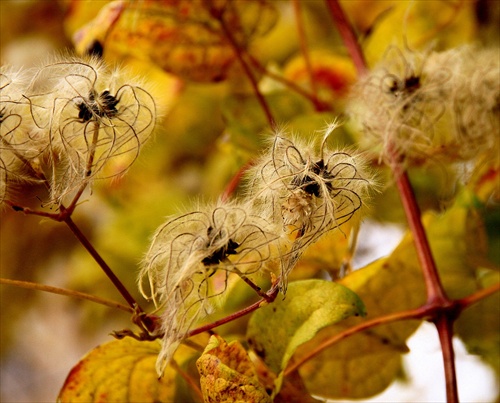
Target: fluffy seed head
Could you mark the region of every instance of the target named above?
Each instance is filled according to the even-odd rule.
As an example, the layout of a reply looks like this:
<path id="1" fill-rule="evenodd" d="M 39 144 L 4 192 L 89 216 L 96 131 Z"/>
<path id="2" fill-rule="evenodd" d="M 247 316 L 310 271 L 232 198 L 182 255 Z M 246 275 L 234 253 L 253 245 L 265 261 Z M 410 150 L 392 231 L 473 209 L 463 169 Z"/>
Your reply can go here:
<path id="1" fill-rule="evenodd" d="M 141 292 L 163 310 L 163 347 L 157 362 L 157 369 L 160 374 L 170 360 L 178 345 L 192 327 L 201 319 L 212 312 L 217 301 L 227 293 L 230 274 L 247 278 L 266 270 L 269 263 L 276 258 L 272 244 L 278 237 L 269 230 L 270 226 L 263 219 L 252 215 L 247 207 L 230 203 L 203 209 L 171 218 L 159 228 L 155 235 L 151 246 L 143 262 L 139 283 Z"/>
<path id="2" fill-rule="evenodd" d="M 373 183 L 373 179 L 366 169 L 361 157 L 353 152 L 330 149 L 325 142 L 338 124 L 334 123 L 325 128 L 319 144 L 309 144 L 280 132 L 274 138 L 268 151 L 248 174 L 248 196 L 262 215 L 279 224 L 287 238 L 292 242 L 284 256 L 283 274 L 285 278 L 293 267 L 302 250 L 327 232 L 339 227 L 354 216 L 367 201 L 369 191 Z"/>
<path id="3" fill-rule="evenodd" d="M 19 184 L 27 182 L 33 183 L 40 182 L 40 178 L 36 174 L 35 168 L 37 159 L 44 149 L 44 142 L 37 132 L 32 122 L 29 105 L 22 94 L 29 76 L 28 72 L 15 69 L 9 66 L 1 66 L 0 71 L 0 201 L 12 193 Z"/>
<path id="4" fill-rule="evenodd" d="M 52 200 L 61 201 L 65 196 L 85 183 L 89 183 L 96 179 L 108 178 L 124 173 L 136 159 L 142 146 L 152 133 L 156 122 L 156 106 L 152 97 L 142 84 L 129 77 L 126 71 L 112 71 L 95 58 L 79 59 L 70 57 L 58 59 L 44 65 L 37 70 L 27 88 L 25 98 L 29 101 L 32 118 L 39 130 L 43 132 L 49 144 L 49 157 L 44 159 L 49 163 L 44 168 L 45 175 L 51 183 Z M 113 163 L 120 168 L 110 171 L 105 169 L 105 164 L 108 168 Z"/>
<path id="5" fill-rule="evenodd" d="M 367 136 L 363 139 L 367 148 L 378 150 L 382 158 L 388 161 L 398 158 L 413 164 L 419 164 L 437 156 L 453 161 L 467 160 L 494 146 L 498 147 L 498 114 L 500 90 L 499 50 L 487 50 L 466 46 L 442 52 L 403 52 L 393 48 L 388 52 L 386 58 L 354 87 L 349 112 L 361 125 Z"/>

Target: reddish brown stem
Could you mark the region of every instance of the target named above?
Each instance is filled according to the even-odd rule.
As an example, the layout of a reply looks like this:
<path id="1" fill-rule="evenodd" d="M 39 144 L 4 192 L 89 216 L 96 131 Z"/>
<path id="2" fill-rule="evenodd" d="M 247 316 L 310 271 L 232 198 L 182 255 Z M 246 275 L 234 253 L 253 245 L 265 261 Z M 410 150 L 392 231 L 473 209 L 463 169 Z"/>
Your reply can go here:
<path id="1" fill-rule="evenodd" d="M 96 296 L 76 291 L 37 283 L 0 278 L 0 284 L 10 285 L 12 286 L 46 292 L 59 295 L 67 296 L 83 300 L 87 300 L 93 302 L 106 306 L 119 309 L 133 314 L 133 309 L 114 301 L 107 300 Z"/>
<path id="2" fill-rule="evenodd" d="M 439 334 L 445 370 L 447 397 L 449 402 L 458 402 L 454 356 L 452 341 L 452 326 L 457 314 L 457 306 L 447 297 L 442 285 L 421 219 L 420 209 L 407 174 L 403 169 L 395 154 L 391 165 L 408 223 L 413 236 L 427 291 L 427 301 L 425 307 L 433 321 Z M 354 32 L 337 0 L 326 0 L 327 6 L 345 45 L 349 52 L 359 74 L 364 74 L 367 69 L 367 64 Z"/>
<path id="3" fill-rule="evenodd" d="M 309 54 L 304 25 L 302 17 L 300 2 L 299 0 L 293 0 L 293 6 L 296 24 L 298 33 L 299 43 L 302 55 L 304 59 L 306 68 L 313 97 L 317 100 L 317 95 L 318 93 L 315 79 L 314 78 L 313 70 Z"/>
<path id="4" fill-rule="evenodd" d="M 496 284 L 480 290 L 477 292 L 469 296 L 456 301 L 457 305 L 458 305 L 460 310 L 466 309 L 467 308 L 487 297 L 495 293 L 500 291 L 500 283 L 496 283 Z"/>
<path id="5" fill-rule="evenodd" d="M 60 205 L 60 213 L 48 213 L 41 211 L 37 211 L 27 208 L 18 206 L 13 203 L 6 201 L 15 211 L 23 212 L 24 214 L 35 215 L 52 219 L 59 222 L 64 222 L 100 267 L 126 301 L 133 310 L 139 313 L 143 313 L 144 312 L 123 284 L 85 236 L 71 218 L 72 211 L 75 209 L 73 204 L 71 210 L 66 209 L 63 205 Z"/>
<path id="6" fill-rule="evenodd" d="M 258 309 L 265 304 L 272 302 L 276 297 L 278 295 L 279 289 L 277 285 L 273 285 L 273 287 L 266 293 L 267 297 L 263 298 L 251 305 L 239 311 L 225 317 L 219 320 L 202 326 L 192 330 L 188 333 L 187 337 L 191 337 L 198 334 L 211 330 L 224 324 L 228 323 L 246 315 Z"/>
<path id="7" fill-rule="evenodd" d="M 224 191 L 221 197 L 221 201 L 225 202 L 226 201 L 230 198 L 241 181 L 242 178 L 245 172 L 251 167 L 252 163 L 250 162 L 241 167 L 238 171 L 233 177 L 224 190 Z"/>
<path id="8" fill-rule="evenodd" d="M 198 396 L 201 402 L 203 399 L 203 394 L 199 386 L 199 382 L 197 379 L 193 379 L 193 377 L 185 371 L 179 366 L 175 360 L 172 360 L 170 364 L 176 371 L 187 383 L 193 390 Z"/>
<path id="9" fill-rule="evenodd" d="M 418 258 L 420 262 L 424 277 L 427 293 L 427 303 L 439 306 L 446 306 L 449 302 L 442 285 L 424 228 L 421 219 L 420 209 L 417 202 L 410 182 L 407 173 L 402 171 L 397 163 L 393 169 L 397 186 L 399 191 L 404 210 L 407 218 L 408 224 L 413 236 Z"/>
<path id="10" fill-rule="evenodd" d="M 447 401 L 449 403 L 459 403 L 456 374 L 454 350 L 452 342 L 453 334 L 453 325 L 455 318 L 453 315 L 447 315 L 447 312 L 441 312 L 433 322 L 434 322 L 439 335 L 440 342 L 444 366 Z"/>
<path id="11" fill-rule="evenodd" d="M 299 360 L 297 360 L 287 367 L 284 374 L 286 376 L 298 369 L 301 365 L 315 357 L 329 347 L 342 340 L 352 335 L 379 325 L 391 323 L 397 321 L 413 319 L 420 319 L 427 314 L 429 308 L 423 307 L 415 309 L 401 312 L 393 313 L 369 320 L 363 322 L 357 325 L 347 329 L 324 341 L 314 349 L 310 351 Z"/>
<path id="12" fill-rule="evenodd" d="M 348 21 L 338 1 L 339 0 L 326 0 L 327 7 L 335 23 L 343 42 L 346 47 L 357 70 L 360 75 L 366 73 L 367 69 L 367 64 L 362 50 L 350 23 Z"/>
<path id="13" fill-rule="evenodd" d="M 285 371 L 285 376 L 294 371 L 306 362 L 317 356 L 327 348 L 344 339 L 352 335 L 369 329 L 378 326 L 398 321 L 415 319 L 416 320 L 433 319 L 434 323 L 440 321 L 440 316 L 451 322 L 457 317 L 462 310 L 483 299 L 499 291 L 500 291 L 500 282 L 494 285 L 479 291 L 465 298 L 451 302 L 448 306 L 442 307 L 438 307 L 433 304 L 426 304 L 421 307 L 414 309 L 400 312 L 392 313 L 365 321 L 341 332 L 324 341 L 313 350 L 310 351 L 299 360 L 292 363 Z M 442 332 L 452 334 L 450 329 L 442 323 L 436 323 L 436 327 L 443 326 Z M 447 348 L 447 353 L 446 360 L 453 356 L 453 351 Z M 444 334 L 445 339 L 441 342 L 448 346 L 452 346 L 446 339 L 446 334 Z M 450 368 L 450 363 L 447 367 Z"/>
<path id="14" fill-rule="evenodd" d="M 296 92 L 300 95 L 309 100 L 314 106 L 317 111 L 327 111 L 331 110 L 331 105 L 325 102 L 323 102 L 313 94 L 307 91 L 303 88 L 292 81 L 280 75 L 276 74 L 269 70 L 264 66 L 256 59 L 251 55 L 247 55 L 254 68 L 258 69 L 261 73 L 282 84 L 286 86 L 291 90 Z"/>
<path id="15" fill-rule="evenodd" d="M 143 311 L 135 300 L 104 260 L 95 249 L 90 242 L 73 221 L 69 215 L 65 216 L 64 217 L 63 221 L 69 228 L 83 246 L 97 263 L 111 281 L 118 291 L 123 297 L 131 308 L 141 314 Z"/>
<path id="16" fill-rule="evenodd" d="M 215 9 L 210 9 L 211 12 L 214 18 L 218 20 L 223 31 L 237 58 L 250 82 L 258 101 L 262 108 L 269 124 L 272 129 L 276 128 L 276 123 L 269 106 L 265 98 L 260 91 L 258 87 L 258 83 L 247 61 L 244 59 L 242 51 L 237 41 L 234 37 L 231 31 L 227 26 L 223 15 L 221 15 L 219 11 Z"/>

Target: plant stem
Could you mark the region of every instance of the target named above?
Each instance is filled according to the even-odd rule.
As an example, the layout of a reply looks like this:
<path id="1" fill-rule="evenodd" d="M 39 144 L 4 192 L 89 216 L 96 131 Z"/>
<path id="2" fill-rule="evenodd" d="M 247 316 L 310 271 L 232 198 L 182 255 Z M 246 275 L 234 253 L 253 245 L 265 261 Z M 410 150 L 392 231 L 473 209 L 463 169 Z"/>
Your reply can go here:
<path id="1" fill-rule="evenodd" d="M 276 127 L 276 123 L 269 106 L 265 98 L 260 91 L 258 87 L 258 83 L 250 68 L 249 64 L 245 60 L 243 56 L 243 52 L 233 35 L 231 31 L 227 26 L 223 15 L 219 11 L 212 7 L 210 9 L 212 16 L 218 20 L 222 29 L 238 60 L 250 82 L 258 101 L 264 112 L 270 127 L 273 129 Z"/>
<path id="2" fill-rule="evenodd" d="M 142 313 L 143 311 L 135 300 L 104 260 L 74 222 L 68 214 L 63 220 L 75 236 L 101 268 L 119 292 L 124 298 L 128 304 L 135 312 Z"/>
<path id="3" fill-rule="evenodd" d="M 446 295 L 444 290 L 437 270 L 428 239 L 425 232 L 421 219 L 421 213 L 406 171 L 402 171 L 399 164 L 395 163 L 393 169 L 394 175 L 408 223 L 409 227 L 412 232 L 418 258 L 420 262 L 423 274 L 427 292 L 427 303 L 439 306 L 444 306 L 448 304 L 449 300 Z"/>
<path id="4" fill-rule="evenodd" d="M 357 70 L 360 75 L 366 73 L 367 69 L 367 64 L 363 53 L 355 34 L 342 9 L 338 1 L 339 0 L 326 0 L 327 7 L 334 21 L 340 35 L 346 47 Z"/>
<path id="5" fill-rule="evenodd" d="M 369 320 L 363 322 L 339 333 L 324 341 L 319 345 L 304 356 L 300 360 L 296 360 L 287 367 L 284 373 L 285 376 L 295 371 L 306 362 L 317 356 L 327 348 L 344 339 L 354 334 L 371 328 L 377 326 L 397 321 L 413 319 L 420 319 L 428 313 L 428 307 L 421 307 L 416 309 L 393 313 Z"/>
<path id="6" fill-rule="evenodd" d="M 214 322 L 199 327 L 190 331 L 187 335 L 187 337 L 193 336 L 215 328 L 235 320 L 248 314 L 258 309 L 265 304 L 272 302 L 278 294 L 279 290 L 277 284 L 273 284 L 272 288 L 266 293 L 267 297 L 263 298 L 251 305 L 239 311 L 234 313 Z"/>
<path id="7" fill-rule="evenodd" d="M 427 301 L 423 308 L 427 311 L 435 325 L 439 335 L 445 371 L 447 398 L 449 402 L 458 402 L 458 398 L 454 357 L 454 351 L 452 342 L 453 332 L 453 325 L 457 312 L 457 305 L 448 299 L 442 285 L 422 222 L 420 209 L 407 174 L 404 170 L 397 155 L 393 152 L 391 166 L 411 232 L 412 232 L 427 291 Z M 346 47 L 360 75 L 366 73 L 367 64 L 354 32 L 337 0 L 326 0 L 328 8 Z"/>
<path id="8" fill-rule="evenodd" d="M 418 308 L 389 314 L 368 320 L 345 330 L 325 340 L 313 350 L 310 351 L 299 360 L 292 363 L 285 371 L 285 376 L 298 368 L 305 363 L 318 355 L 327 348 L 344 339 L 356 333 L 364 331 L 374 327 L 398 321 L 415 319 L 420 320 L 431 318 L 438 318 L 441 316 L 452 320 L 457 317 L 462 310 L 495 293 L 500 291 L 500 282 L 494 285 L 476 292 L 470 296 L 454 301 L 446 308 L 437 307 L 433 304 L 425 304 Z M 448 333 L 447 327 L 441 323 L 435 327 L 441 326 L 445 327 L 442 331 Z M 445 339 L 445 344 L 450 345 Z"/>
<path id="9" fill-rule="evenodd" d="M 480 290 L 473 294 L 469 296 L 456 301 L 457 305 L 458 305 L 460 310 L 465 309 L 487 297 L 495 293 L 500 291 L 500 282 Z"/>
<path id="10" fill-rule="evenodd" d="M 459 403 L 457 384 L 455 364 L 454 350 L 452 342 L 453 334 L 453 325 L 455 318 L 454 316 L 447 315 L 447 312 L 441 312 L 433 322 L 435 325 L 439 335 L 440 342 L 444 366 L 447 402 L 450 403 Z"/>
<path id="11" fill-rule="evenodd" d="M 23 207 L 18 205 L 15 203 L 8 200 L 6 200 L 2 201 L 13 209 L 13 210 L 17 212 L 21 212 L 26 215 L 34 215 L 51 219 L 59 222 L 61 221 L 60 217 L 60 213 L 51 213 L 43 211 L 33 210 L 27 207 Z"/>
<path id="12" fill-rule="evenodd" d="M 114 301 L 107 300 L 96 296 L 76 291 L 42 284 L 24 281 L 14 280 L 4 278 L 0 278 L 0 284 L 10 285 L 27 289 L 30 289 L 47 292 L 59 295 L 63 295 L 93 302 L 106 306 L 119 309 L 133 314 L 133 309 Z"/>
<path id="13" fill-rule="evenodd" d="M 180 367 L 175 360 L 171 360 L 170 364 L 176 371 L 188 384 L 198 396 L 202 402 L 203 398 L 203 395 L 201 390 L 199 384 L 198 380 L 195 379 L 189 374 Z"/>
<path id="14" fill-rule="evenodd" d="M 330 111 L 332 106 L 327 103 L 323 102 L 313 94 L 309 92 L 294 82 L 280 75 L 274 73 L 261 64 L 259 61 L 249 54 L 248 57 L 254 68 L 258 69 L 261 73 L 282 84 L 289 88 L 291 90 L 296 92 L 300 95 L 309 100 L 314 106 L 317 111 Z"/>
<path id="15" fill-rule="evenodd" d="M 303 20 L 302 15 L 301 8 L 299 0 L 293 0 L 292 4 L 293 4 L 294 15 L 296 23 L 298 34 L 299 42 L 301 53 L 304 59 L 307 73 L 308 74 L 309 82 L 313 96 L 317 103 L 317 93 L 318 95 L 317 87 L 313 72 L 311 61 L 310 59 Z"/>
<path id="16" fill-rule="evenodd" d="M 230 181 L 224 190 L 222 195 L 221 197 L 221 201 L 226 202 L 224 201 L 230 200 L 229 199 L 239 184 L 245 172 L 252 166 L 252 162 L 248 162 L 240 168 Z"/>
<path id="17" fill-rule="evenodd" d="M 88 158 L 84 174 L 85 179 L 77 191 L 73 199 L 70 204 L 66 209 L 66 210 L 70 216 L 76 206 L 78 201 L 87 187 L 88 183 L 88 179 L 92 173 L 92 168 L 94 161 L 97 144 L 99 137 L 100 124 L 97 120 L 94 124 L 93 135 L 92 143 L 90 144 Z"/>

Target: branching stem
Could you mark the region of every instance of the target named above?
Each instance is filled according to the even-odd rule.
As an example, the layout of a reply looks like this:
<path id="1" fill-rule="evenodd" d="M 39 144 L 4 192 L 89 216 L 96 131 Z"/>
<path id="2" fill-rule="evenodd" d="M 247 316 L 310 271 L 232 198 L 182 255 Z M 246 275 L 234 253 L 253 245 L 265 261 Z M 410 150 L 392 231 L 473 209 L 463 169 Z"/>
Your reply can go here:
<path id="1" fill-rule="evenodd" d="M 407 219 L 409 227 L 413 235 L 418 257 L 423 274 L 427 293 L 427 301 L 422 309 L 426 310 L 435 325 L 439 335 L 443 357 L 445 372 L 447 396 L 448 402 L 458 402 L 457 384 L 452 339 L 453 325 L 457 312 L 457 306 L 447 296 L 442 285 L 426 234 L 421 219 L 421 213 L 407 174 L 404 170 L 397 155 L 393 153 L 391 166 Z M 360 75 L 365 74 L 367 70 L 367 64 L 356 36 L 341 7 L 338 0 L 326 0 L 328 8 L 343 41 Z"/>
<path id="2" fill-rule="evenodd" d="M 264 66 L 256 59 L 250 54 L 247 55 L 254 68 L 258 70 L 263 74 L 276 81 L 284 85 L 310 101 L 314 106 L 317 111 L 330 111 L 332 108 L 330 104 L 323 102 L 316 96 L 300 86 L 279 74 L 275 74 Z"/>
<path id="3" fill-rule="evenodd" d="M 420 320 L 429 319 L 434 322 L 440 335 L 441 344 L 449 345 L 452 341 L 448 340 L 452 334 L 452 325 L 455 318 L 459 315 L 461 311 L 471 306 L 481 300 L 500 291 L 500 282 L 491 286 L 481 290 L 467 297 L 454 301 L 444 309 L 433 304 L 425 304 L 418 308 L 389 314 L 368 320 L 345 330 L 324 341 L 314 349 L 310 351 L 299 360 L 295 361 L 286 368 L 285 372 L 285 376 L 293 372 L 305 363 L 315 357 L 328 348 L 340 341 L 352 335 L 369 329 L 378 326 L 394 322 L 406 320 Z M 453 355 L 449 356 L 450 353 L 453 354 L 453 348 L 444 348 L 443 352 L 445 363 L 445 369 L 454 373 L 454 363 L 447 363 L 445 362 L 453 359 Z M 455 376 L 446 376 L 447 390 L 450 385 L 450 401 L 459 401 L 454 399 L 456 391 L 452 386 L 456 385 Z M 445 320 L 450 323 L 444 323 Z"/>
<path id="4" fill-rule="evenodd" d="M 292 373 L 305 363 L 318 355 L 329 347 L 342 340 L 352 335 L 382 324 L 386 324 L 398 321 L 413 319 L 418 319 L 425 315 L 427 310 L 423 307 L 417 309 L 394 313 L 386 315 L 380 317 L 365 321 L 357 325 L 347 329 L 339 333 L 324 341 L 314 349 L 310 351 L 299 360 L 295 361 L 286 368 L 285 372 L 285 376 Z"/>
<path id="5" fill-rule="evenodd" d="M 473 294 L 467 297 L 457 300 L 456 302 L 458 305 L 460 310 L 463 310 L 489 296 L 500 291 L 500 282 L 480 290 Z"/>

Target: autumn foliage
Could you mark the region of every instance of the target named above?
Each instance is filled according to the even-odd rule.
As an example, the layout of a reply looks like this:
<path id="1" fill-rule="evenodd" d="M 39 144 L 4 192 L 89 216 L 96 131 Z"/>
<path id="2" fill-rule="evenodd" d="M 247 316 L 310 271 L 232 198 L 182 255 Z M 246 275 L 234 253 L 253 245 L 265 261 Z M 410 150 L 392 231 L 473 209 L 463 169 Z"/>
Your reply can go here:
<path id="1" fill-rule="evenodd" d="M 67 50 L 58 49 L 37 62 L 22 66 L 5 57 L 0 73 L 0 200 L 2 204 L 2 292 L 24 289 L 32 296 L 38 289 L 86 301 L 72 308 L 87 315 L 78 324 L 80 330 L 104 334 L 103 327 L 113 317 L 113 338 L 93 349 L 72 368 L 60 390 L 58 402 L 98 402 L 311 402 L 320 399 L 366 399 L 387 389 L 402 373 L 408 339 L 425 320 L 435 325 L 442 350 L 448 402 L 459 401 L 452 337 L 458 338 L 499 376 L 499 305 L 500 61 L 495 22 L 483 17 L 499 10 L 487 2 L 444 0 L 430 3 L 405 1 L 123 0 L 102 2 L 63 0 L 53 4 L 62 14 Z M 392 253 L 365 264 L 356 264 L 365 247 L 359 240 L 366 221 L 402 226 L 406 232 Z M 15 312 L 16 296 L 2 301 L 2 329 L 8 329 L 6 348 L 17 338 L 5 315 Z M 55 256 L 66 283 L 63 288 L 42 284 Z M 115 302 L 117 290 L 125 302 Z M 23 251 L 36 244 L 34 253 Z M 76 241 L 65 239 L 70 231 Z"/>

